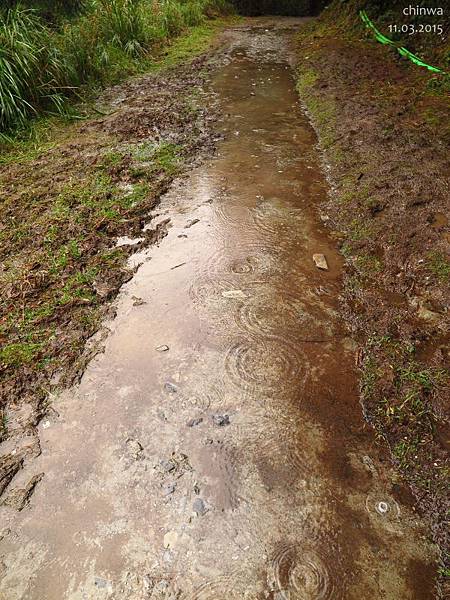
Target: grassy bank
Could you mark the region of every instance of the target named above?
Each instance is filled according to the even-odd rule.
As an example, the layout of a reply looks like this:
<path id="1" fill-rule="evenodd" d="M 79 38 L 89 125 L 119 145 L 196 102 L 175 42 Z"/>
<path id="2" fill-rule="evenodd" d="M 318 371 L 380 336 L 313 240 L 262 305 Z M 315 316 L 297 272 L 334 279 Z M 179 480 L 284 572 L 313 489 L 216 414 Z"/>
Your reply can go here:
<path id="1" fill-rule="evenodd" d="M 325 210 L 346 259 L 345 300 L 343 309 L 351 326 L 360 339 L 361 394 L 366 416 L 391 449 L 393 459 L 414 491 L 420 507 L 429 519 L 434 537 L 442 551 L 442 598 L 448 590 L 450 540 L 445 525 L 448 508 L 449 463 L 448 459 L 449 407 L 449 350 L 450 247 L 448 177 L 449 108 L 443 92 L 445 85 L 435 85 L 436 75 L 400 58 L 391 49 L 376 43 L 359 23 L 356 2 L 350 2 L 343 11 L 341 3 L 334 2 L 318 21 L 304 27 L 299 38 L 298 90 L 317 131 L 334 189 Z M 444 56 L 445 49 L 433 47 L 433 57 Z M 425 52 L 432 41 L 424 39 L 422 46 Z"/>
<path id="2" fill-rule="evenodd" d="M 208 18 L 230 11 L 230 5 L 224 0 L 165 0 L 160 2 L 151 0 L 90 0 L 90 2 L 70 2 L 70 11 L 63 12 L 62 5 L 55 4 L 50 12 L 45 3 L 37 4 L 40 9 L 32 10 L 21 4 L 12 3 L 0 13 L 0 132 L 7 133 L 26 127 L 30 118 L 41 113 L 64 114 L 70 111 L 66 100 L 79 97 L 87 90 L 115 83 L 129 75 L 147 70 L 163 47 L 188 28 L 202 24 Z"/>

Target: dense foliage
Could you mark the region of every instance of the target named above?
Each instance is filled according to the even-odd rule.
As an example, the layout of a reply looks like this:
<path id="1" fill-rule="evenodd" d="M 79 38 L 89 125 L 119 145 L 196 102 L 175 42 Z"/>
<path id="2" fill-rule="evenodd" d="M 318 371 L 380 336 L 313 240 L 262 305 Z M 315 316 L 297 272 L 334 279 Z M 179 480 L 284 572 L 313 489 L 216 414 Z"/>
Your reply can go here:
<path id="1" fill-rule="evenodd" d="M 134 71 L 138 62 L 148 59 L 150 52 L 187 27 L 199 24 L 206 18 L 227 9 L 228 3 L 224 0 L 63 0 L 51 3 L 44 0 L 23 4 L 9 0 L 9 6 L 0 12 L 0 131 L 6 131 L 20 126 L 32 115 L 42 111 L 63 112 L 66 98 L 76 93 L 81 86 L 91 84 L 96 86 L 113 82 Z M 25 7 L 33 4 L 42 10 Z"/>

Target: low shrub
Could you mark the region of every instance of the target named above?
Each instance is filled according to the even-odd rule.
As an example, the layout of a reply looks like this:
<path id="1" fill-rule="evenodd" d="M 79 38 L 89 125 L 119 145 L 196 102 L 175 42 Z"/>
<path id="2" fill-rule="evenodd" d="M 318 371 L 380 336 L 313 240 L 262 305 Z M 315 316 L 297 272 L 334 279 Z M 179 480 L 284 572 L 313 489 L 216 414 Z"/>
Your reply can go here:
<path id="1" fill-rule="evenodd" d="M 0 128 L 4 129 L 13 124 L 21 125 L 32 113 L 36 113 L 38 105 L 51 110 L 60 110 L 63 103 L 63 90 L 67 83 L 64 57 L 59 49 L 53 42 L 51 33 L 35 12 L 18 8 L 12 8 L 5 13 L 0 20 Z"/>
<path id="2" fill-rule="evenodd" d="M 156 46 L 179 34 L 188 27 L 198 25 L 206 18 L 230 11 L 230 6 L 226 0 L 87 0 L 70 2 L 71 11 L 77 8 L 76 16 L 68 20 L 66 11 L 58 27 L 47 22 L 38 11 L 10 1 L 10 7 L 0 10 L 0 132 L 5 133 L 22 126 L 32 116 L 40 112 L 64 112 L 66 99 L 78 92 L 79 87 L 89 85 L 96 86 L 118 81 L 121 77 L 137 71 L 140 64 Z"/>

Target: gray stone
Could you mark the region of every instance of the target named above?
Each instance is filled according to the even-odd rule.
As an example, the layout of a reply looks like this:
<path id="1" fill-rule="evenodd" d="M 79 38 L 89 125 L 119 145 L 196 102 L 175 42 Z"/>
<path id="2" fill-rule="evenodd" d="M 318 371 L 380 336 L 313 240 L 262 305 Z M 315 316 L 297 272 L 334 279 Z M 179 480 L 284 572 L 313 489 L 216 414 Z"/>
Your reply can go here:
<path id="1" fill-rule="evenodd" d="M 178 388 L 177 387 L 176 385 L 171 382 L 166 382 L 164 385 L 164 389 L 170 393 L 176 393 Z"/>
<path id="2" fill-rule="evenodd" d="M 193 509 L 195 513 L 199 516 L 203 516 L 207 511 L 207 509 L 204 502 L 201 498 L 196 498 L 193 503 Z"/>
<path id="3" fill-rule="evenodd" d="M 108 581 L 104 579 L 99 577 L 95 577 L 94 580 L 94 582 L 95 586 L 101 589 L 103 589 L 109 586 L 109 582 Z"/>
<path id="4" fill-rule="evenodd" d="M 214 424 L 220 427 L 226 426 L 230 424 L 230 420 L 229 415 L 213 415 L 212 419 L 213 419 Z"/>
<path id="5" fill-rule="evenodd" d="M 160 463 L 161 466 L 164 471 L 168 473 L 172 472 L 175 468 L 175 464 L 171 461 L 167 460 L 161 460 Z"/>
<path id="6" fill-rule="evenodd" d="M 171 484 L 166 484 L 163 488 L 163 494 L 164 496 L 168 496 L 174 493 L 176 488 L 176 484 L 174 483 L 169 483 Z"/>

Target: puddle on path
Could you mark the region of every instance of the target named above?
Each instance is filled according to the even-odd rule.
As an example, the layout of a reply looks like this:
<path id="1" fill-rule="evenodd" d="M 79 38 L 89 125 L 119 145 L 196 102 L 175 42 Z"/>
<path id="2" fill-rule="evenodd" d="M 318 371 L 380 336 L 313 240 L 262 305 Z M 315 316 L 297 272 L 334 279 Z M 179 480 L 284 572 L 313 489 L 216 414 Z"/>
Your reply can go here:
<path id="1" fill-rule="evenodd" d="M 354 364 L 355 348 L 337 313 L 342 263 L 315 210 L 326 192 L 312 131 L 299 107 L 288 58 L 289 34 L 282 19 L 278 26 L 228 31 L 229 59 L 217 72 L 212 84 L 222 107 L 224 138 L 216 158 L 177 183 L 162 201 L 160 215 L 173 221 L 167 238 L 144 254 L 141 269 L 124 288 L 104 353 L 92 361 L 79 385 L 54 404 L 61 417 L 41 424 L 42 455 L 19 476 L 45 472 L 28 507 L 18 515 L 1 508 L 9 533 L 0 541 L 1 567 L 0 599 L 54 600 L 179 598 L 185 600 L 277 600 L 428 599 L 432 597 L 432 553 L 424 538 L 425 530 L 409 505 L 403 504 L 401 489 L 361 415 Z M 315 252 L 326 255 L 330 271 L 318 271 L 311 258 Z"/>

